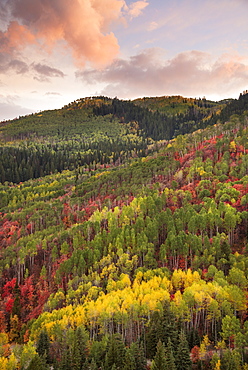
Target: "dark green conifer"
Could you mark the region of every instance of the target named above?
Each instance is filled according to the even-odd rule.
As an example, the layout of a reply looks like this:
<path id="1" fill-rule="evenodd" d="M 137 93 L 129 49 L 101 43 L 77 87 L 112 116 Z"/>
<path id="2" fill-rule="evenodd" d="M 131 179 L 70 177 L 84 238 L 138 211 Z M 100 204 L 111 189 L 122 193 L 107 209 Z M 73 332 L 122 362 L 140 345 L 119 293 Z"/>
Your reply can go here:
<path id="1" fill-rule="evenodd" d="M 116 334 L 115 334 L 110 338 L 108 348 L 105 359 L 105 367 L 104 365 L 105 370 L 112 370 L 113 365 L 116 365 L 117 368 L 122 369 L 123 369 L 124 365 L 125 353 L 125 348 L 124 344 L 120 335 Z"/>
<path id="2" fill-rule="evenodd" d="M 192 364 L 190 359 L 190 355 L 188 343 L 184 332 L 183 329 L 180 333 L 179 338 L 179 343 L 176 356 L 176 361 L 177 369 L 180 370 L 189 370 L 192 368 Z"/>
<path id="3" fill-rule="evenodd" d="M 125 357 L 125 364 L 123 370 L 136 370 L 136 365 L 134 355 L 131 350 L 130 348 L 128 349 L 127 349 Z"/>
<path id="4" fill-rule="evenodd" d="M 64 349 L 62 355 L 61 362 L 59 368 L 59 370 L 66 370 L 71 369 L 71 355 L 68 347 Z"/>
<path id="5" fill-rule="evenodd" d="M 157 345 L 157 350 L 154 358 L 152 362 L 151 370 L 166 370 L 167 368 L 167 363 L 165 351 L 165 347 L 163 343 L 162 343 L 160 339 Z"/>
<path id="6" fill-rule="evenodd" d="M 48 370 L 48 365 L 46 364 L 46 360 L 38 355 L 36 355 L 31 361 L 29 365 L 26 369 L 27 370 Z"/>
<path id="7" fill-rule="evenodd" d="M 17 315 L 19 319 L 21 316 L 21 308 L 20 295 L 21 295 L 19 286 L 17 280 L 16 281 L 13 291 L 14 301 L 12 311 L 12 316 Z"/>
<path id="8" fill-rule="evenodd" d="M 176 363 L 175 365 L 175 360 L 174 356 L 172 343 L 170 338 L 168 338 L 168 343 L 166 349 L 166 365 L 168 370 L 177 370 Z"/>
<path id="9" fill-rule="evenodd" d="M 39 336 L 37 344 L 37 352 L 39 355 L 39 356 L 44 358 L 46 362 L 50 363 L 50 357 L 49 353 L 50 349 L 50 340 L 48 334 L 46 330 L 42 330 Z"/>

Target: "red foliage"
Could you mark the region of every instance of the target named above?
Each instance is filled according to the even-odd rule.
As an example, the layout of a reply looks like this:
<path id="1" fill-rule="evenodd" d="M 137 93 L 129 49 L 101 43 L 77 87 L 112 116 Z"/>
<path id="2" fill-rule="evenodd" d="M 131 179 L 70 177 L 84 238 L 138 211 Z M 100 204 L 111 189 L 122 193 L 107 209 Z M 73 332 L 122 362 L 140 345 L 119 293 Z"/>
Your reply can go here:
<path id="1" fill-rule="evenodd" d="M 10 313 L 11 311 L 12 313 L 13 303 L 14 305 L 14 300 L 13 298 L 9 298 L 6 303 L 5 306 L 6 311 Z"/>
<path id="2" fill-rule="evenodd" d="M 198 362 L 200 353 L 200 349 L 197 345 L 195 346 L 191 349 L 191 354 L 190 356 L 193 363 L 194 363 Z"/>
<path id="3" fill-rule="evenodd" d="M 41 292 L 40 293 L 38 299 L 38 305 L 29 313 L 25 319 L 26 322 L 32 319 L 35 319 L 42 313 L 43 307 L 49 297 L 50 293 L 51 292 L 45 291 Z"/>
<path id="4" fill-rule="evenodd" d="M 11 294 L 12 294 L 13 289 L 16 283 L 16 278 L 11 279 L 13 280 L 7 282 L 4 286 L 3 289 L 2 298 L 4 298 L 10 295 Z"/>
<path id="5" fill-rule="evenodd" d="M 32 308 L 33 306 L 35 297 L 34 296 L 34 288 L 32 280 L 32 277 L 29 277 L 25 282 L 20 288 L 21 292 L 21 300 L 22 306 L 27 305 L 28 307 L 26 308 Z"/>

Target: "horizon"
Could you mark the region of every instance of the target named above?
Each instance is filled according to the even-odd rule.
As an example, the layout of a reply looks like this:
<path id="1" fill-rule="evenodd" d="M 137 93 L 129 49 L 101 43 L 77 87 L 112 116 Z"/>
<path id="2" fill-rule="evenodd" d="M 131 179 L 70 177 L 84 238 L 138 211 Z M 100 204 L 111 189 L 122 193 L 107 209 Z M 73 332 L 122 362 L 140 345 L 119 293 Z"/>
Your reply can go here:
<path id="1" fill-rule="evenodd" d="M 104 95 L 126 100 L 132 100 L 146 96 L 180 95 L 186 97 L 205 97 L 209 100 L 218 101 L 228 98 L 237 99 L 240 92 L 246 89 L 248 84 L 248 42 L 245 36 L 248 32 L 248 26 L 246 18 L 247 1 L 220 0 L 217 5 L 214 0 L 177 0 L 172 3 L 167 0 L 162 3 L 158 0 L 135 0 L 98 0 L 84 3 L 74 0 L 69 4 L 64 0 L 56 0 L 52 3 L 34 0 L 31 8 L 29 0 L 23 0 L 21 6 L 19 0 L 10 1 L 3 1 L 0 7 L 0 120 L 7 120 L 44 110 L 57 109 L 81 97 Z"/>
<path id="2" fill-rule="evenodd" d="M 22 115 L 16 116 L 15 117 L 1 120 L 1 118 L 0 119 L 0 124 L 3 123 L 14 121 L 24 117 L 29 117 L 27 116 L 38 114 L 45 111 L 49 111 L 58 110 L 62 109 L 69 104 L 77 101 L 78 100 L 97 97 L 101 95 L 93 95 L 91 96 L 87 96 L 75 99 L 72 101 L 68 102 L 62 106 L 58 107 L 50 108 L 46 109 L 46 108 L 41 110 L 41 109 L 34 111 L 27 112 L 27 113 Z M 204 96 L 200 97 L 196 97 L 190 96 L 192 97 L 183 96 L 179 94 L 174 94 L 176 95 L 167 95 L 149 96 L 145 96 L 139 97 L 132 99 L 121 99 L 117 96 L 113 97 L 105 96 L 104 97 L 111 99 L 117 98 L 117 99 L 122 100 L 127 100 L 134 101 L 138 99 L 145 99 L 162 98 L 166 98 L 176 96 L 174 97 L 179 96 L 183 98 L 190 99 L 205 99 L 208 101 L 216 102 L 216 103 L 227 100 L 234 99 L 232 100 L 238 99 L 238 97 L 236 98 L 228 97 L 218 100 L 208 99 L 208 98 Z M 239 97 L 240 95 L 241 94 L 248 93 L 248 90 L 244 90 L 243 92 L 240 92 Z M 1 113 L 0 116 L 1 117 Z"/>

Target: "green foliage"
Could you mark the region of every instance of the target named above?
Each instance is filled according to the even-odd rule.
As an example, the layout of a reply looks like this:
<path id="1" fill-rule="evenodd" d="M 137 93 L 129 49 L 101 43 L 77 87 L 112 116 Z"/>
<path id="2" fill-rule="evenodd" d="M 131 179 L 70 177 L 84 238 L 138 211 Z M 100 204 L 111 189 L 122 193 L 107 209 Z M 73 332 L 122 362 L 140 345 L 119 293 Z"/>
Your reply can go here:
<path id="1" fill-rule="evenodd" d="M 48 335 L 46 331 L 44 330 L 42 330 L 39 336 L 37 343 L 37 352 L 39 356 L 49 363 L 50 361 L 50 340 Z"/>
<path id="2" fill-rule="evenodd" d="M 43 370 L 48 370 L 49 368 L 44 359 L 38 355 L 36 355 L 31 361 L 27 368 L 26 366 L 25 369 L 28 370 L 38 370 L 36 369 Z"/>
<path id="3" fill-rule="evenodd" d="M 191 362 L 189 354 L 189 349 L 188 344 L 185 333 L 182 330 L 179 336 L 179 341 L 176 358 L 177 369 L 183 370 L 187 370 L 191 369 Z"/>
<path id="4" fill-rule="evenodd" d="M 168 369 L 167 364 L 165 351 L 165 347 L 163 343 L 159 340 L 158 344 L 157 345 L 157 350 L 151 366 L 151 370 L 163 370 Z"/>
<path id="5" fill-rule="evenodd" d="M 110 339 L 108 345 L 105 360 L 104 369 L 109 370 L 113 369 L 113 366 L 117 367 L 116 368 L 116 369 L 120 368 L 120 369 L 124 367 L 125 353 L 126 352 L 124 344 L 121 338 L 117 335 L 113 335 Z"/>
<path id="6" fill-rule="evenodd" d="M 125 368 L 145 370 L 147 359 L 153 360 L 153 366 L 166 366 L 170 369 L 190 368 L 189 349 L 201 347 L 201 366 L 207 368 L 208 360 L 203 355 L 202 337 L 208 335 L 213 346 L 223 339 L 223 344 L 235 347 L 244 362 L 244 351 L 247 341 L 247 326 L 245 321 L 247 281 L 248 277 L 246 196 L 247 192 L 247 119 L 245 114 L 231 117 L 225 124 L 216 124 L 218 108 L 220 118 L 222 108 L 234 102 L 213 103 L 199 99 L 172 98 L 126 102 L 99 97 L 91 99 L 81 99 L 60 111 L 46 112 L 11 122 L 2 128 L 0 170 L 0 259 L 1 295 L 0 314 L 1 364 L 22 368 L 48 365 L 57 369 L 70 369 Z M 155 360 L 158 342 L 162 343 L 160 357 L 167 365 L 157 365 Z M 216 369 L 229 361 L 222 358 L 213 364 Z M 179 133 L 172 141 L 155 141 L 155 138 L 168 138 Z M 198 130 L 192 134 L 182 135 L 198 126 Z M 233 360 L 238 368 L 240 360 L 236 354 Z M 5 182 L 10 174 L 12 182 Z"/>

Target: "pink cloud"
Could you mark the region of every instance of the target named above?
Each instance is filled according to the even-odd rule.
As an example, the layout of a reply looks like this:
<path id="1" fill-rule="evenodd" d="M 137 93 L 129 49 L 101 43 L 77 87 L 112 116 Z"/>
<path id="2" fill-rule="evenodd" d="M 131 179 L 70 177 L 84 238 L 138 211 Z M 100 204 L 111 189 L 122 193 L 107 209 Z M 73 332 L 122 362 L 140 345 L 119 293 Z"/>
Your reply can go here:
<path id="1" fill-rule="evenodd" d="M 118 59 L 110 66 L 103 71 L 91 70 L 76 73 L 78 77 L 89 84 L 99 82 L 108 85 L 100 93 L 105 95 L 116 96 L 123 98 L 134 98 L 138 96 L 170 95 L 177 94 L 191 96 L 199 96 L 211 94 L 229 94 L 243 90 L 248 84 L 248 65 L 236 56 L 229 55 L 213 61 L 208 53 L 197 51 L 191 51 L 180 53 L 173 58 L 165 61 L 161 59 L 161 51 L 156 49 L 149 49 L 139 54 L 134 56 L 127 60 Z"/>
<path id="2" fill-rule="evenodd" d="M 130 4 L 129 14 L 132 18 L 137 17 L 142 13 L 143 9 L 147 7 L 149 4 L 148 2 L 144 1 L 137 1 Z"/>
<path id="3" fill-rule="evenodd" d="M 0 52 L 11 53 L 13 49 L 18 49 L 27 44 L 32 44 L 36 42 L 34 36 L 25 26 L 21 25 L 16 21 L 11 21 L 8 26 L 8 30 L 4 32 L 0 31 Z"/>
<path id="4" fill-rule="evenodd" d="M 110 29 L 111 23 L 123 21 L 123 10 L 127 8 L 124 0 L 86 0 L 76 0 L 69 2 L 65 0 L 10 0 L 4 6 L 5 13 L 9 15 L 10 19 L 7 31 L 0 31 L 0 52 L 13 52 L 21 49 L 27 45 L 37 43 L 42 48 L 52 47 L 56 42 L 61 41 L 70 48 L 77 63 L 83 66 L 87 61 L 96 67 L 101 67 L 107 65 L 118 55 L 119 47 L 117 39 Z"/>

